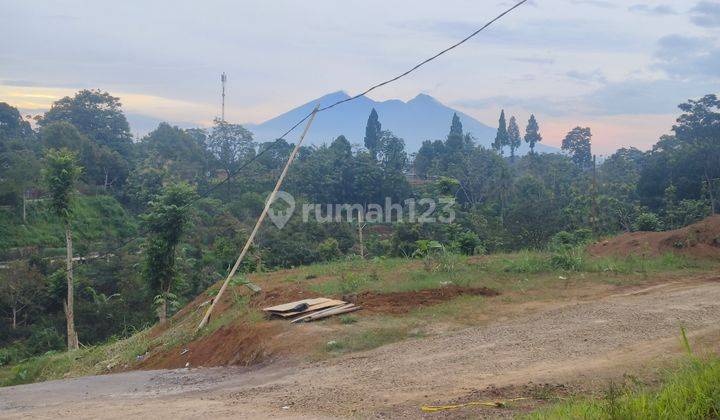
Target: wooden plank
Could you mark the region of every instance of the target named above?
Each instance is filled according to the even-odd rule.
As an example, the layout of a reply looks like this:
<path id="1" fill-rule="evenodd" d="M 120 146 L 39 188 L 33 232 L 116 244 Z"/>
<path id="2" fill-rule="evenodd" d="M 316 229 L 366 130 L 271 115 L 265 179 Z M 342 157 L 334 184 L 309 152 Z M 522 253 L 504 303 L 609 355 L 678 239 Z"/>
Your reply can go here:
<path id="1" fill-rule="evenodd" d="M 348 308 L 350 307 L 354 307 L 355 305 L 351 303 L 347 304 L 333 307 L 323 310 L 315 312 L 293 319 L 291 323 L 303 322 L 314 316 L 316 316 L 330 312 L 335 310 Z"/>
<path id="2" fill-rule="evenodd" d="M 355 306 L 351 304 L 352 306 L 341 308 L 337 308 L 333 310 L 330 310 L 321 314 L 312 314 L 312 316 L 303 322 L 308 322 L 336 315 L 352 312 L 362 308 L 358 306 Z"/>
<path id="3" fill-rule="evenodd" d="M 310 305 L 307 309 L 303 311 L 285 312 L 272 312 L 272 314 L 287 318 L 299 315 L 317 311 L 347 304 L 347 302 L 336 300 L 328 300 L 328 301 L 314 305 Z"/>
<path id="4" fill-rule="evenodd" d="M 301 304 L 305 303 L 309 306 L 319 304 L 331 299 L 324 298 L 320 297 L 322 298 L 317 298 L 305 299 L 265 308 L 264 307 L 263 311 L 274 312 L 282 312 L 289 311 Z"/>

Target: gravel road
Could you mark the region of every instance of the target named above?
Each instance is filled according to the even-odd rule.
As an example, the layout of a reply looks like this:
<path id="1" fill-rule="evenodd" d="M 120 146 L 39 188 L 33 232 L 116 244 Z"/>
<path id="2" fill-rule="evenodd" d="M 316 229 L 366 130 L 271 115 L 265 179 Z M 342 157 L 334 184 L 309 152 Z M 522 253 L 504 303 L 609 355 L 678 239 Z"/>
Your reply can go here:
<path id="1" fill-rule="evenodd" d="M 449 333 L 387 345 L 377 349 L 313 363 L 278 362 L 253 368 L 221 368 L 163 371 L 141 371 L 57 381 L 0 389 L 0 418 L 57 418 L 71 415 L 76 418 L 190 418 L 210 415 L 216 418 L 276 418 L 369 417 L 378 418 L 419 417 L 419 404 L 441 403 L 457 399 L 489 386 L 518 386 L 529 383 L 581 381 L 589 383 L 666 360 L 679 355 L 679 328 L 684 325 L 693 337 L 714 336 L 720 331 L 720 277 L 704 277 L 633 289 L 621 288 L 600 298 L 555 303 L 538 310 L 502 321 Z"/>

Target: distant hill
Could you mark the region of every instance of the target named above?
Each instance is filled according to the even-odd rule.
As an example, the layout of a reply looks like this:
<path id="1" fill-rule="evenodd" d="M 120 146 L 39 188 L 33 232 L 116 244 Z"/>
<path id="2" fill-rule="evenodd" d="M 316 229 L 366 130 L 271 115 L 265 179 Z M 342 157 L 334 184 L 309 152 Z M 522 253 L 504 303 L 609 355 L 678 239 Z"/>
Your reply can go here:
<path id="1" fill-rule="evenodd" d="M 477 143 L 489 147 L 495 137 L 496 129 L 480 122 L 470 116 L 446 106 L 429 95 L 421 94 L 406 102 L 399 100 L 375 101 L 366 97 L 362 97 L 324 112 L 317 117 L 305 142 L 317 145 L 330 142 L 339 135 L 345 135 L 351 143 L 362 144 L 364 136 L 367 119 L 372 108 L 377 110 L 383 129 L 387 129 L 405 140 L 407 151 L 416 153 L 424 140 L 444 139 L 448 133 L 453 113 L 457 113 L 463 125 L 464 131 L 472 133 Z M 275 139 L 312 110 L 315 105 L 319 103 L 324 106 L 349 97 L 347 93 L 340 91 L 313 100 L 260 124 L 244 124 L 255 136 L 256 140 L 263 141 Z M 540 152 L 557 152 L 555 148 L 539 145 L 535 148 Z M 519 154 L 527 153 L 527 148 L 524 144 Z M 288 140 L 294 141 L 298 134 Z"/>

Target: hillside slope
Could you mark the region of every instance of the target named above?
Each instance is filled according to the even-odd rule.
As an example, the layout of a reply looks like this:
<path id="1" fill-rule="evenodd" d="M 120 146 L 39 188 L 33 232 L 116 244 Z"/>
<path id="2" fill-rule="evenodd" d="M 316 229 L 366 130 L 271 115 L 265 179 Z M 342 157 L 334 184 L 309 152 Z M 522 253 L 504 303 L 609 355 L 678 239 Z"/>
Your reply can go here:
<path id="1" fill-rule="evenodd" d="M 720 215 L 714 215 L 694 224 L 678 229 L 660 232 L 635 232 L 623 234 L 604 241 L 599 242 L 590 246 L 589 251 L 593 256 L 612 256 L 637 255 L 656 256 L 669 252 L 696 257 L 715 258 L 720 258 Z"/>

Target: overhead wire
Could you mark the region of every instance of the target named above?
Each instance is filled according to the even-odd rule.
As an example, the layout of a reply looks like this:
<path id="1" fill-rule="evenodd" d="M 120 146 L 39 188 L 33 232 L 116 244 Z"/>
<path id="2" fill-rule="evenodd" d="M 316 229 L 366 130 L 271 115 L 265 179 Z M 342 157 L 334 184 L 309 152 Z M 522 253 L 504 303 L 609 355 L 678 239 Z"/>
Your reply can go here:
<path id="1" fill-rule="evenodd" d="M 466 37 L 416 64 L 409 69 L 391 78 L 373 85 L 361 92 L 353 96 L 339 100 L 331 104 L 310 112 L 298 121 L 269 145 L 226 176 L 223 180 L 214 185 L 204 192 L 195 197 L 180 209 L 185 209 L 190 206 L 207 197 L 222 186 L 228 182 L 261 157 L 272 149 L 278 146 L 285 138 L 288 135 L 309 118 L 314 112 L 319 113 L 329 110 L 339 105 L 358 99 L 379 88 L 394 82 L 408 75 L 445 54 L 465 43 L 514 10 L 529 1 L 527 0 L 521 0 L 492 19 Z M 142 237 L 142 235 L 138 235 L 125 241 L 119 246 L 114 248 L 106 253 L 106 255 L 118 251 L 133 241 Z"/>

